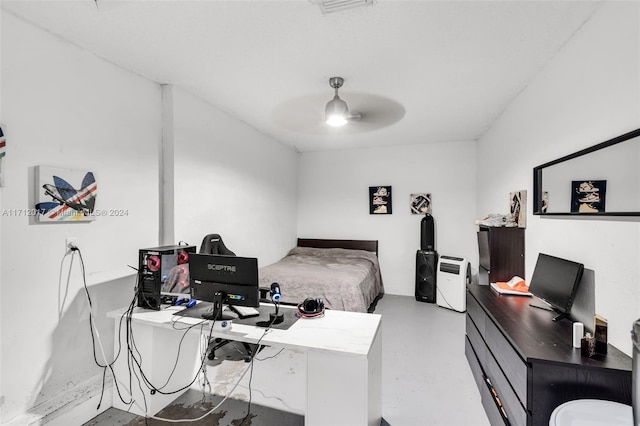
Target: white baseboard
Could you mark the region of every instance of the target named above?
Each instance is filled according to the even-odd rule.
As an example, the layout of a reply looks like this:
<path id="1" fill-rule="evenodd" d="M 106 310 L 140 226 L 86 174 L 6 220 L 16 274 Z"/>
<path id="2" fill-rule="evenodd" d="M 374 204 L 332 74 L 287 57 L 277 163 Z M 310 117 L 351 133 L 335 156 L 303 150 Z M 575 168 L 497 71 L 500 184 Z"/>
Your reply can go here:
<path id="1" fill-rule="evenodd" d="M 62 392 L 54 397 L 31 408 L 27 412 L 16 417 L 7 423 L 7 426 L 21 426 L 42 425 L 61 426 L 80 425 L 90 420 L 112 406 L 112 389 L 113 383 L 111 379 L 107 379 L 101 404 L 97 409 L 102 389 L 102 374 L 99 374 L 75 386 Z"/>

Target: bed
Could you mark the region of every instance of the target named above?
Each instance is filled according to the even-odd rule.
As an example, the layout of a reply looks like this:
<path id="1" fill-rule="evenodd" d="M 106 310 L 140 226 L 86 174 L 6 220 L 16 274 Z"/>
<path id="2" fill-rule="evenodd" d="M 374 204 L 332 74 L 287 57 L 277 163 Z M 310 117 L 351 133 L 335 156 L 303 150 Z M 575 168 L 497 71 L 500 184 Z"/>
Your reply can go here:
<path id="1" fill-rule="evenodd" d="M 277 262 L 259 269 L 260 288 L 267 289 L 275 282 L 279 284 L 282 294 L 281 303 L 292 304 L 299 304 L 307 298 L 321 298 L 329 309 L 360 312 L 372 312 L 376 301 L 384 294 L 377 255 L 378 251 L 378 242 L 374 240 L 341 240 L 307 239 L 299 238 L 296 247 L 290 250 L 287 255 Z"/>

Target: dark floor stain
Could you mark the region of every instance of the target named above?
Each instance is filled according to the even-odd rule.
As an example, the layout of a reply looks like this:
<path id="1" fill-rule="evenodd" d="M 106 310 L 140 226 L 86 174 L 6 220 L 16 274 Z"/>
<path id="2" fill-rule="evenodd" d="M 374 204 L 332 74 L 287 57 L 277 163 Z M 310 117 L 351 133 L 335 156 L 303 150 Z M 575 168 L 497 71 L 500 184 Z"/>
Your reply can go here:
<path id="1" fill-rule="evenodd" d="M 251 426 L 252 424 L 252 420 L 257 416 L 255 415 L 251 414 L 249 415 L 239 419 L 232 420 L 231 422 L 231 426 Z"/>
<path id="2" fill-rule="evenodd" d="M 195 419 L 210 411 L 214 405 L 210 402 L 200 402 L 189 405 L 181 403 L 175 403 L 166 407 L 158 413 L 155 417 L 164 418 L 173 420 L 186 419 Z M 220 423 L 227 413 L 226 409 L 210 414 L 198 421 L 190 421 L 171 423 L 171 425 L 189 426 L 227 426 L 229 423 Z M 129 422 L 126 426 L 167 426 L 167 422 L 151 418 L 139 417 Z"/>
<path id="3" fill-rule="evenodd" d="M 304 426 L 304 416 L 275 409 L 251 403 L 250 413 L 247 414 L 248 402 L 229 398 L 224 403 L 216 412 L 208 415 L 203 419 L 193 422 L 182 422 L 173 423 L 140 416 L 111 407 L 82 426 L 170 426 L 174 425 L 189 426 Z M 193 389 L 189 389 L 172 403 L 159 412 L 156 417 L 176 420 L 185 419 L 195 419 L 207 413 L 222 401 L 222 397 L 201 392 Z"/>

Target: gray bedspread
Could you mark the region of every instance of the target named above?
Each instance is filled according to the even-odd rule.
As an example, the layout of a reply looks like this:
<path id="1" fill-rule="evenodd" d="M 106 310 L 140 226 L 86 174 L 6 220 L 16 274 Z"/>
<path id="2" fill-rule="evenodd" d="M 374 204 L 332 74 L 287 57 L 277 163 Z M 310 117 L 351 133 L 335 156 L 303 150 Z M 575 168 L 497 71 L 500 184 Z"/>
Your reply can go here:
<path id="1" fill-rule="evenodd" d="M 269 288 L 272 283 L 277 282 L 280 286 L 282 294 L 281 302 L 299 304 L 307 298 L 321 298 L 328 308 L 347 311 L 366 312 L 372 302 L 383 290 L 377 256 L 373 252 L 336 248 L 325 249 L 304 247 L 295 247 L 285 257 L 273 264 L 260 268 L 259 273 L 260 287 Z"/>

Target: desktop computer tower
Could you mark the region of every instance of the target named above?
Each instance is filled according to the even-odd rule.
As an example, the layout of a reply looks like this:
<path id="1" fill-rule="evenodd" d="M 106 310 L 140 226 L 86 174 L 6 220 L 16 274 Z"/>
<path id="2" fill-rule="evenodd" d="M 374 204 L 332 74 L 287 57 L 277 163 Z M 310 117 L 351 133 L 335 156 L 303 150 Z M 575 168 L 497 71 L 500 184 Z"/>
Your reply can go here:
<path id="1" fill-rule="evenodd" d="M 416 272 L 415 293 L 415 297 L 417 301 L 432 303 L 436 303 L 436 267 L 438 259 L 438 255 L 436 251 L 432 250 L 428 251 L 418 250 L 416 256 Z"/>
<path id="2" fill-rule="evenodd" d="M 139 261 L 137 291 L 137 306 L 149 309 L 159 310 L 161 306 L 163 293 L 180 294 L 184 294 L 186 298 L 190 297 L 188 270 L 189 253 L 196 253 L 196 246 L 176 245 L 174 246 L 166 246 L 142 249 L 139 250 Z M 163 288 L 168 281 L 176 279 L 176 271 L 182 274 L 187 284 L 178 289 L 172 288 Z"/>

